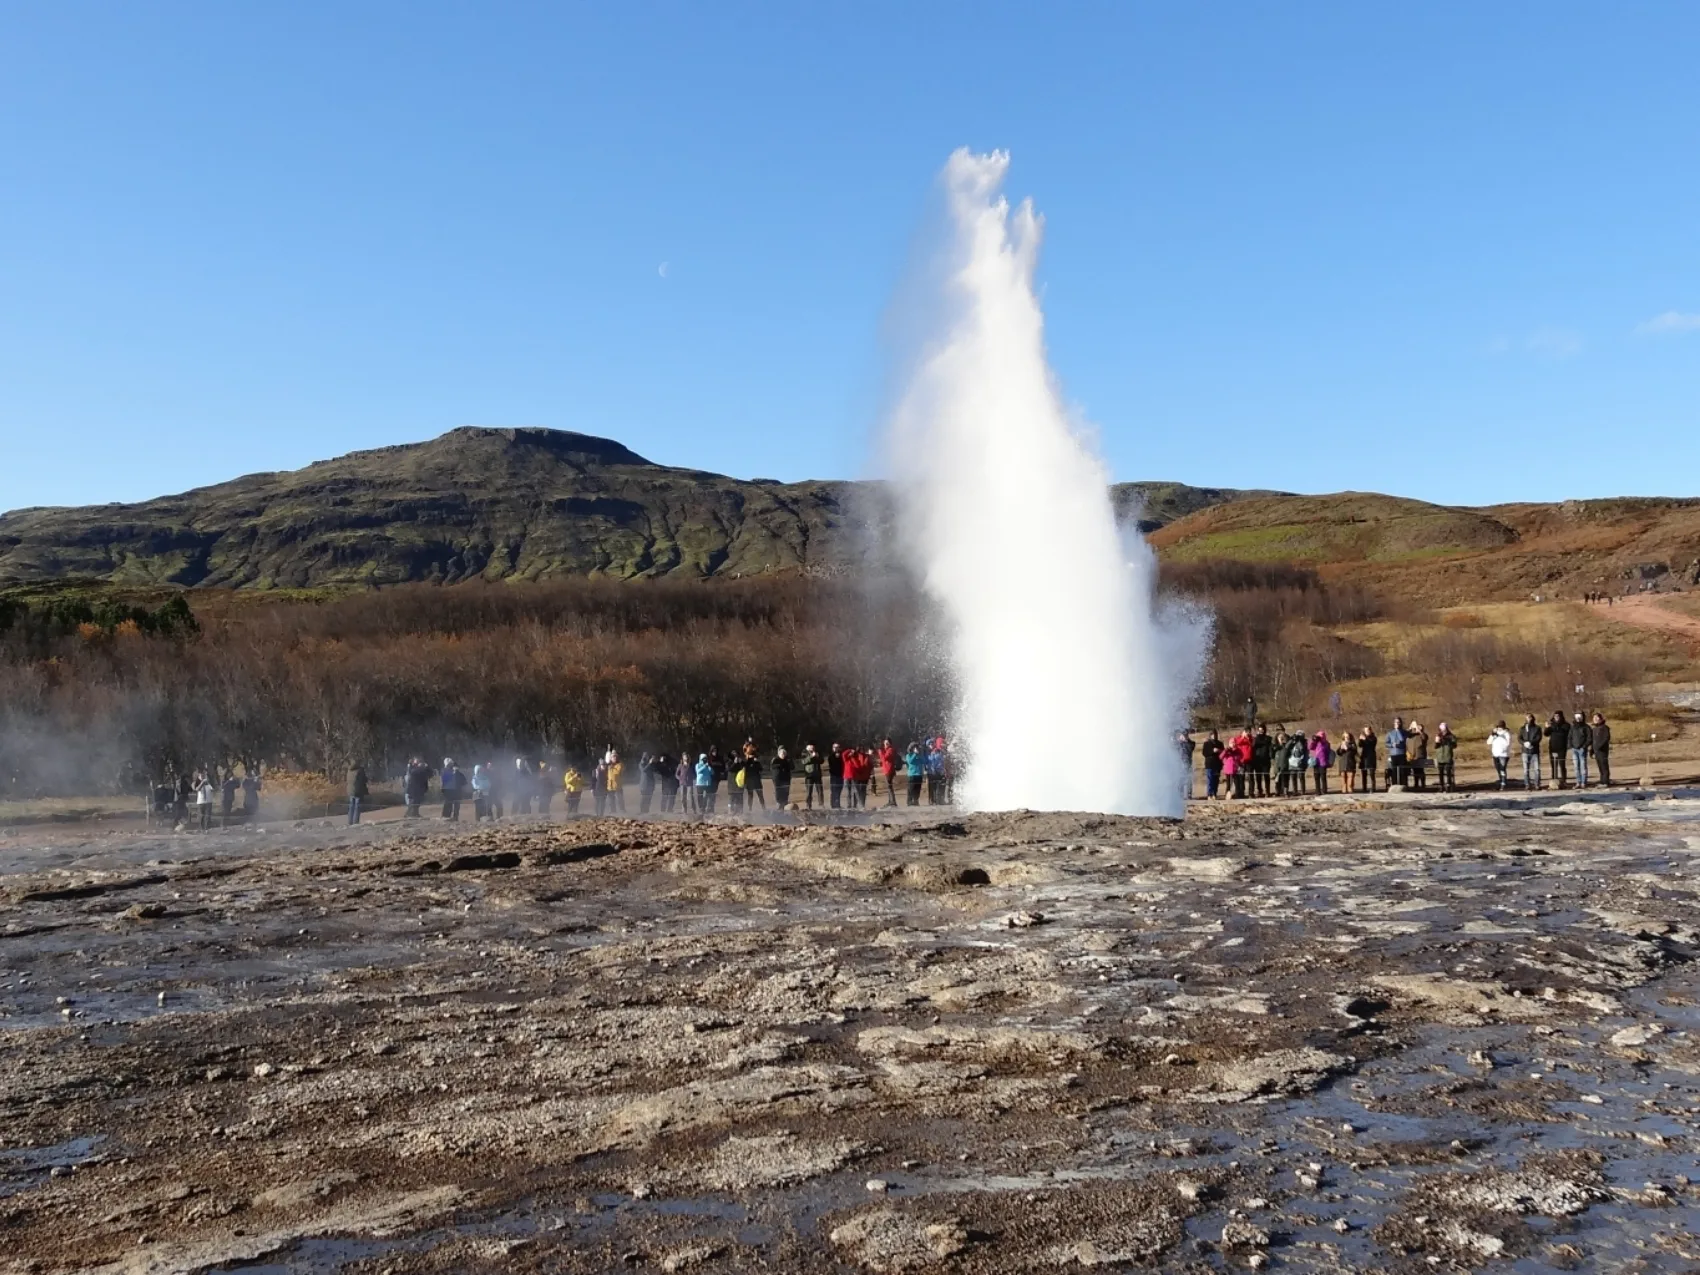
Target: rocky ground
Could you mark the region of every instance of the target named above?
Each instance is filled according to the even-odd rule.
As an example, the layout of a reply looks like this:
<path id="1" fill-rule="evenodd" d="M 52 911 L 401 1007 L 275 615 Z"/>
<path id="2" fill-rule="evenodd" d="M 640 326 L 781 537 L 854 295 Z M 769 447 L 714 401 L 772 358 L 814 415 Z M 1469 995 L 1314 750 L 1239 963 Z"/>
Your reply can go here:
<path id="1" fill-rule="evenodd" d="M 1185 822 L 1020 814 L 817 827 L 594 820 L 487 827 L 298 825 L 208 834 L 20 830 L 0 841 L 1 1267 L 29 1271 L 1024 1271 L 1122 1265 L 1176 1270 L 1700 1270 L 1697 882 L 1700 799 L 1567 799 L 1316 805 L 1256 803 L 1201 809 Z"/>

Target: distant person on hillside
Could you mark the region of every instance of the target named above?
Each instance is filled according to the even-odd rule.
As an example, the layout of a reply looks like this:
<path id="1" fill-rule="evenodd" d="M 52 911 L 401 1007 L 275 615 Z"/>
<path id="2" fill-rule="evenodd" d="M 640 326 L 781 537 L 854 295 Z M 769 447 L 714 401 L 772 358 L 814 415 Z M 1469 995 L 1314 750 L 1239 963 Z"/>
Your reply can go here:
<path id="1" fill-rule="evenodd" d="M 1610 760 L 1611 730 L 1601 713 L 1596 711 L 1591 718 L 1591 744 L 1601 787 L 1611 787 Z"/>
<path id="2" fill-rule="evenodd" d="M 488 781 L 488 801 L 490 817 L 494 820 L 498 820 L 503 817 L 511 794 L 511 771 L 497 765 L 492 760 L 486 764 L 486 774 Z"/>
<path id="3" fill-rule="evenodd" d="M 1271 767 L 1274 774 L 1273 795 L 1278 796 L 1286 795 L 1289 785 L 1289 777 L 1287 767 L 1287 760 L 1289 737 L 1284 727 L 1278 727 L 1271 743 Z"/>
<path id="4" fill-rule="evenodd" d="M 1526 790 L 1539 790 L 1542 786 L 1540 766 L 1540 753 L 1543 730 L 1533 713 L 1526 713 L 1524 722 L 1518 730 L 1517 737 L 1523 768 L 1523 774 Z"/>
<path id="5" fill-rule="evenodd" d="M 1457 739 L 1450 729 L 1448 723 L 1443 721 L 1438 726 L 1433 743 L 1433 754 L 1437 770 L 1437 785 L 1442 792 L 1456 792 L 1455 759 Z"/>
<path id="6" fill-rule="evenodd" d="M 1249 732 L 1255 727 L 1258 715 L 1258 705 L 1254 697 L 1248 695 L 1243 708 L 1244 720 L 1244 729 Z"/>
<path id="7" fill-rule="evenodd" d="M 1223 755 L 1224 749 L 1217 730 L 1211 729 L 1200 749 L 1205 777 L 1205 799 L 1213 799 L 1217 797 L 1223 768 Z"/>
<path id="8" fill-rule="evenodd" d="M 1395 716 L 1391 728 L 1387 733 L 1384 740 L 1387 757 L 1389 787 L 1403 787 L 1408 781 L 1407 738 L 1402 717 Z"/>
<path id="9" fill-rule="evenodd" d="M 357 762 L 350 766 L 347 775 L 347 795 L 349 800 L 348 817 L 347 823 L 352 827 L 360 822 L 362 803 L 369 797 L 369 787 L 367 773 L 363 765 Z"/>
<path id="10" fill-rule="evenodd" d="M 1358 740 L 1358 763 L 1361 789 L 1372 794 L 1377 791 L 1377 735 L 1370 726 L 1366 725 L 1361 728 Z"/>
<path id="11" fill-rule="evenodd" d="M 1583 713 L 1577 710 L 1569 729 L 1569 742 L 1574 769 L 1575 787 L 1585 790 L 1589 785 L 1589 761 L 1592 750 L 1592 733 Z"/>
<path id="12" fill-rule="evenodd" d="M 1496 771 L 1498 789 L 1503 790 L 1508 786 L 1509 766 L 1513 740 L 1506 723 L 1502 718 L 1491 732 L 1486 742 Z M 1531 752 L 1525 740 L 1524 748 L 1525 784 L 1529 784 L 1528 774 Z M 1538 743 L 1533 753 L 1535 771 L 1533 783 L 1537 787 L 1539 783 Z"/>
<path id="13" fill-rule="evenodd" d="M 1339 754 L 1340 779 L 1343 793 L 1350 794 L 1355 790 L 1359 759 L 1359 750 L 1357 737 L 1347 728 L 1344 734 Z"/>
<path id="14" fill-rule="evenodd" d="M 1196 745 L 1189 730 L 1184 729 L 1177 732 L 1175 739 L 1177 751 L 1182 761 L 1184 769 L 1183 800 L 1191 800 L 1194 795 L 1193 773 Z"/>
<path id="15" fill-rule="evenodd" d="M 251 821 L 257 819 L 261 784 L 259 777 L 250 770 L 246 770 L 242 782 L 243 806 L 244 815 Z"/>
<path id="16" fill-rule="evenodd" d="M 598 817 L 606 813 L 608 796 L 607 783 L 607 773 L 608 765 L 606 752 L 597 762 L 592 771 L 591 782 L 594 812 Z"/>
<path id="17" fill-rule="evenodd" d="M 775 795 L 775 809 L 785 810 L 791 803 L 790 790 L 793 771 L 793 764 L 785 747 L 780 745 L 770 763 Z"/>
<path id="18" fill-rule="evenodd" d="M 1313 779 L 1313 787 L 1316 795 L 1327 795 L 1327 772 L 1334 765 L 1335 755 L 1325 730 L 1319 729 L 1311 740 L 1309 754 Z"/>
<path id="19" fill-rule="evenodd" d="M 714 768 L 707 753 L 700 754 L 695 768 L 695 779 L 697 806 L 699 812 L 706 815 L 714 812 L 714 802 L 717 780 Z"/>

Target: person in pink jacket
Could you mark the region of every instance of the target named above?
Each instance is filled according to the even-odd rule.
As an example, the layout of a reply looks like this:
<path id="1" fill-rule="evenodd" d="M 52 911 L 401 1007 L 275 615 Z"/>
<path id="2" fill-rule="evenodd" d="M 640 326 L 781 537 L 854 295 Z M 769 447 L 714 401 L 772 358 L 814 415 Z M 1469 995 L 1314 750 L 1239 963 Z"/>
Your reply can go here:
<path id="1" fill-rule="evenodd" d="M 1327 795 L 1327 775 L 1334 762 L 1334 753 L 1325 730 L 1318 730 L 1310 741 L 1309 750 L 1314 790 L 1317 795 Z"/>

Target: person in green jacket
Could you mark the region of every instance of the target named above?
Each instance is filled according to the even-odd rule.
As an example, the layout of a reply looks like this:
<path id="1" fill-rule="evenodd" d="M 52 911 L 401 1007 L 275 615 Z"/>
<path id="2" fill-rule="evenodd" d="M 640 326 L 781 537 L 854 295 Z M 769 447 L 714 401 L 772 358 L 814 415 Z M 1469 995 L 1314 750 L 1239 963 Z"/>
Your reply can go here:
<path id="1" fill-rule="evenodd" d="M 1432 741 L 1431 751 L 1437 770 L 1438 788 L 1444 792 L 1456 791 L 1455 776 L 1455 757 L 1457 738 L 1450 730 L 1448 723 L 1441 722 Z"/>
<path id="2" fill-rule="evenodd" d="M 360 820 L 362 802 L 369 796 L 369 785 L 366 771 L 362 763 L 356 762 L 349 767 L 347 774 L 348 822 L 350 826 L 358 824 Z"/>
<path id="3" fill-rule="evenodd" d="M 803 776 L 805 783 L 805 807 L 813 810 L 815 798 L 819 796 L 823 807 L 827 803 L 823 784 L 824 761 L 813 743 L 806 745 L 804 754 L 798 761 L 797 769 Z"/>

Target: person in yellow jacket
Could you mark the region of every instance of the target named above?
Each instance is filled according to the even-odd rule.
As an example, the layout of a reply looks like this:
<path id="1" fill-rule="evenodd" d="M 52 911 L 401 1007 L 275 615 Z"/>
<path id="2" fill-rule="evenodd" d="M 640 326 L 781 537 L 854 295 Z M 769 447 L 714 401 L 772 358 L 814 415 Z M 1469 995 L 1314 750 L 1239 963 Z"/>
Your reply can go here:
<path id="1" fill-rule="evenodd" d="M 568 815 L 575 815 L 579 812 L 580 797 L 585 785 L 583 777 L 575 765 L 569 762 L 565 767 L 562 780 L 562 785 L 566 800 L 566 807 Z"/>
<path id="2" fill-rule="evenodd" d="M 610 750 L 606 770 L 607 809 L 611 812 L 617 810 L 621 813 L 625 813 L 621 781 L 623 766 L 617 753 Z"/>

